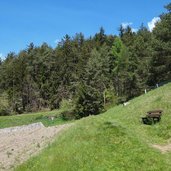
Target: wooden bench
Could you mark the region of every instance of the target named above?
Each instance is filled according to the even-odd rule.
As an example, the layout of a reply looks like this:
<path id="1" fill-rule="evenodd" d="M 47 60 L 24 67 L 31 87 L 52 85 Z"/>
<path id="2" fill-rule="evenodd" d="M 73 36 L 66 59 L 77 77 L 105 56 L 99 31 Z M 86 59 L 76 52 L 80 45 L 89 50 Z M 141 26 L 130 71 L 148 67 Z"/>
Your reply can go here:
<path id="1" fill-rule="evenodd" d="M 163 111 L 161 110 L 154 110 L 152 111 L 148 111 L 146 117 L 142 117 L 142 122 L 145 124 L 152 124 L 160 121 L 161 119 L 161 115 L 162 117 Z"/>

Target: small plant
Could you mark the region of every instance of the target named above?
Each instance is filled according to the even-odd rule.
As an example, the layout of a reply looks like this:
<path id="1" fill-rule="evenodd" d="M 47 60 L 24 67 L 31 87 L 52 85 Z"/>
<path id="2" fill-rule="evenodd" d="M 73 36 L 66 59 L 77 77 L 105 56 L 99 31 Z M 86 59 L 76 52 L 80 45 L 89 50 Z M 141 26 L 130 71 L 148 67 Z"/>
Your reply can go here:
<path id="1" fill-rule="evenodd" d="M 72 100 L 70 99 L 63 99 L 60 104 L 60 109 L 64 111 L 71 110 L 74 108 L 74 105 Z"/>
<path id="2" fill-rule="evenodd" d="M 8 151 L 7 150 L 7 154 L 8 158 L 12 155 L 12 153 Z"/>
<path id="3" fill-rule="evenodd" d="M 61 118 L 64 120 L 72 120 L 76 119 L 75 114 L 75 112 L 73 111 L 65 111 L 61 113 Z"/>
<path id="4" fill-rule="evenodd" d="M 40 143 L 37 143 L 37 148 L 40 148 Z"/>

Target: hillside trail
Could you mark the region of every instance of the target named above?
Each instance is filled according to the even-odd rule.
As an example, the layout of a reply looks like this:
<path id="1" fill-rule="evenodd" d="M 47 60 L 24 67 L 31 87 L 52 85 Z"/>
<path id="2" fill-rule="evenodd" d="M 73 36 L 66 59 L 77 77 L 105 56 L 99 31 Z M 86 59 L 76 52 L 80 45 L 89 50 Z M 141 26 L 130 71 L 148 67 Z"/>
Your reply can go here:
<path id="1" fill-rule="evenodd" d="M 21 126 L 2 129 L 0 129 L 0 171 L 7 171 L 12 170 L 17 166 L 27 160 L 31 157 L 39 153 L 42 149 L 46 147 L 56 139 L 55 137 L 62 131 L 74 124 L 67 124 L 56 126 L 48 127 L 44 127 L 43 123 L 35 123 L 33 124 Z"/>
<path id="2" fill-rule="evenodd" d="M 153 144 L 152 147 L 157 149 L 161 151 L 161 153 L 163 153 L 170 152 L 171 150 L 171 143 L 170 143 L 166 145 L 163 145 Z"/>

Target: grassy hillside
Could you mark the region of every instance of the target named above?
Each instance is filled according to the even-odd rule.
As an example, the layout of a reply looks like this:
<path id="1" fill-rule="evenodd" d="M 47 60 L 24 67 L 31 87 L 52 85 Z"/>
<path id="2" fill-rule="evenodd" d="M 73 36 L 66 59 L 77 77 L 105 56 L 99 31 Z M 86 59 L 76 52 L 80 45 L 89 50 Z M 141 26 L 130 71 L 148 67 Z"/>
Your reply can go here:
<path id="1" fill-rule="evenodd" d="M 50 146 L 42 152 L 39 156 L 31 158 L 30 160 L 16 169 L 18 171 L 30 170 L 35 171 L 39 170 L 44 171 L 72 171 L 83 170 L 87 171 L 91 170 L 104 171 L 108 170 L 121 171 L 146 171 L 150 170 L 153 171 L 157 170 L 159 171 L 163 170 L 167 171 L 171 171 L 171 153 L 163 154 L 159 151 L 151 147 L 152 144 L 160 143 L 158 144 L 166 143 L 171 137 L 171 84 L 159 88 L 132 100 L 128 106 L 124 107 L 122 105 L 115 107 L 104 113 L 98 116 L 92 116 L 76 122 L 73 127 L 68 130 L 63 134 Z M 160 109 L 164 110 L 164 114 L 162 117 L 161 122 L 155 125 L 144 125 L 140 122 L 141 116 L 145 116 L 146 112 L 153 109 Z"/>
<path id="2" fill-rule="evenodd" d="M 0 116 L 0 128 L 3 128 L 16 126 L 25 125 L 37 122 L 41 122 L 46 126 L 50 126 L 60 124 L 67 122 L 63 120 L 59 115 L 61 112 L 61 110 L 56 110 L 54 111 L 38 112 L 37 113 L 27 114 L 18 115 L 8 116 Z M 56 117 L 53 121 L 47 118 L 49 116 L 56 116 Z"/>

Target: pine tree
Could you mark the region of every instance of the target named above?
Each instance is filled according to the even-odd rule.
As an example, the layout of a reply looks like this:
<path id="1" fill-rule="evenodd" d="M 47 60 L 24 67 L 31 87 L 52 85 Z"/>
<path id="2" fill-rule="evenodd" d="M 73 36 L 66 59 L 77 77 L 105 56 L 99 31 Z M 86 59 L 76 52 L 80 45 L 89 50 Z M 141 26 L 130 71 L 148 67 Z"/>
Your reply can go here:
<path id="1" fill-rule="evenodd" d="M 153 31 L 154 38 L 153 41 L 153 50 L 154 50 L 150 66 L 150 73 L 149 80 L 149 84 L 154 85 L 163 81 L 165 81 L 171 79 L 171 36 L 171 3 L 167 5 L 166 8 L 169 11 L 166 13 L 161 15 L 160 17 L 161 21 L 159 21 Z"/>

